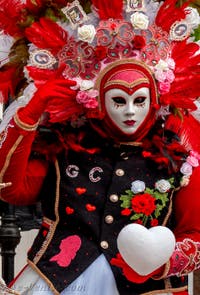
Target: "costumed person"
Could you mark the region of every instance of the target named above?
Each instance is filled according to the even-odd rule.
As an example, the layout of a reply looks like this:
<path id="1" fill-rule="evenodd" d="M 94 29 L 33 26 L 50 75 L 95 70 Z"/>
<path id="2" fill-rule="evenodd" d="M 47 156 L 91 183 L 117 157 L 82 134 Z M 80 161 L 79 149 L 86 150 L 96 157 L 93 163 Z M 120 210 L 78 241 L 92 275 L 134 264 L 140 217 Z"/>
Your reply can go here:
<path id="1" fill-rule="evenodd" d="M 9 95 L 17 99 L 7 108 L 1 127 L 0 182 L 12 184 L 1 189 L 1 199 L 14 205 L 29 205 L 41 200 L 43 219 L 41 227 L 28 254 L 28 263 L 9 287 L 23 295 L 36 294 L 138 295 L 171 294 L 188 295 L 187 274 L 200 268 L 200 230 L 199 167 L 200 153 L 199 122 L 193 115 L 200 92 L 199 46 L 197 42 L 199 19 L 198 11 L 188 6 L 188 1 L 181 6 L 173 0 L 167 0 L 163 3 L 140 1 L 139 8 L 121 0 L 113 1 L 93 0 L 91 6 L 87 3 L 59 1 L 13 1 L 1 1 L 1 24 L 9 53 L 1 72 L 1 89 L 5 102 Z M 79 17 L 72 20 L 73 10 Z"/>

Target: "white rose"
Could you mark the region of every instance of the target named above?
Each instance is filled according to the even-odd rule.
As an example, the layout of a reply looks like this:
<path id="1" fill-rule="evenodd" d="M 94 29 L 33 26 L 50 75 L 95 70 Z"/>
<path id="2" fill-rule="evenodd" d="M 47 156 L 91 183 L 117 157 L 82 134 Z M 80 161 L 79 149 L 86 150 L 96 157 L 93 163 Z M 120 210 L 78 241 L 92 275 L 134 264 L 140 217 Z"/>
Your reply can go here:
<path id="1" fill-rule="evenodd" d="M 188 176 L 192 175 L 192 171 L 193 171 L 192 167 L 189 163 L 185 162 L 186 163 L 183 163 L 180 169 L 180 172 L 184 175 Z"/>
<path id="2" fill-rule="evenodd" d="M 14 38 L 3 33 L 3 31 L 0 31 L 0 43 L 1 47 L 0 54 L 1 66 L 2 66 L 9 61 L 9 57 L 8 55 L 12 46 L 14 42 Z"/>
<path id="3" fill-rule="evenodd" d="M 92 25 L 84 25 L 80 27 L 78 27 L 78 38 L 83 41 L 85 42 L 92 43 L 93 40 L 95 36 L 96 32 L 95 27 Z"/>
<path id="4" fill-rule="evenodd" d="M 144 30 L 148 28 L 149 22 L 148 15 L 147 17 L 144 13 L 138 12 L 136 12 L 131 15 L 130 20 L 132 24 L 132 26 L 136 29 L 142 29 Z"/>
<path id="5" fill-rule="evenodd" d="M 159 70 L 163 71 L 167 71 L 169 69 L 168 64 L 168 63 L 163 60 L 159 60 L 159 62 L 155 65 L 155 69 L 159 71 Z"/>
<path id="6" fill-rule="evenodd" d="M 195 8 L 189 7 L 187 8 L 186 9 L 187 13 L 186 18 L 186 22 L 190 25 L 192 29 L 194 29 L 198 27 L 200 23 L 200 16 L 197 9 Z"/>
<path id="7" fill-rule="evenodd" d="M 170 182 L 164 179 L 162 179 L 160 180 L 155 183 L 155 187 L 160 193 L 164 193 L 166 192 L 171 188 L 171 184 L 169 183 Z"/>
<path id="8" fill-rule="evenodd" d="M 91 89 L 94 87 L 94 82 L 90 80 L 82 80 L 82 82 L 80 84 L 80 90 L 83 91 Z"/>
<path id="9" fill-rule="evenodd" d="M 183 176 L 180 182 L 180 186 L 183 187 L 187 186 L 189 184 L 190 180 L 191 179 L 187 176 Z"/>
<path id="10" fill-rule="evenodd" d="M 146 187 L 144 182 L 139 180 L 135 180 L 137 181 L 132 182 L 131 187 L 131 191 L 136 194 L 139 193 L 143 192 L 145 190 L 145 186 Z"/>

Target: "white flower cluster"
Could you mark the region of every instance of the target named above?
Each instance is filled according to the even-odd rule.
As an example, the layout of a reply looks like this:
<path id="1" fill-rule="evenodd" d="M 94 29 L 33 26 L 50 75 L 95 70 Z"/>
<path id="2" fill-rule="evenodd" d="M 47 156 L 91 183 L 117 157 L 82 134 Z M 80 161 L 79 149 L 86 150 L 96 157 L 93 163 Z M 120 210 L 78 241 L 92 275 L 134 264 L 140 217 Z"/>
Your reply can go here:
<path id="1" fill-rule="evenodd" d="M 192 7 L 188 7 L 185 9 L 187 13 L 186 17 L 186 21 L 192 30 L 193 29 L 197 29 L 200 24 L 200 16 L 197 9 Z"/>
<path id="2" fill-rule="evenodd" d="M 80 27 L 78 27 L 78 36 L 79 40 L 81 40 L 85 42 L 92 43 L 96 34 L 96 31 L 94 25 L 84 25 Z"/>
<path id="3" fill-rule="evenodd" d="M 161 193 L 165 193 L 169 191 L 171 187 L 171 185 L 169 181 L 164 179 L 159 179 L 155 184 L 155 189 L 156 189 Z M 131 191 L 135 194 L 141 193 L 145 191 L 146 187 L 145 183 L 143 181 L 137 180 L 135 181 L 133 181 L 131 185 Z"/>
<path id="4" fill-rule="evenodd" d="M 146 186 L 144 182 L 139 180 L 135 180 L 137 181 L 132 182 L 131 187 L 131 191 L 135 194 L 143 192 L 145 190 Z"/>
<path id="5" fill-rule="evenodd" d="M 158 181 L 155 183 L 155 188 L 161 193 L 165 193 L 170 190 L 171 186 L 170 182 L 168 180 L 162 179 Z"/>
<path id="6" fill-rule="evenodd" d="M 149 23 L 149 19 L 147 15 L 146 15 L 142 12 L 136 12 L 132 14 L 130 18 L 131 23 L 134 29 L 139 29 L 146 30 L 148 27 Z"/>
<path id="7" fill-rule="evenodd" d="M 185 186 L 188 185 L 191 174 L 192 176 L 193 171 L 193 167 L 197 167 L 199 166 L 200 156 L 197 152 L 193 151 L 190 151 L 190 155 L 187 157 L 186 162 L 183 163 L 180 169 L 180 171 L 183 175 L 181 182 L 181 186 Z"/>

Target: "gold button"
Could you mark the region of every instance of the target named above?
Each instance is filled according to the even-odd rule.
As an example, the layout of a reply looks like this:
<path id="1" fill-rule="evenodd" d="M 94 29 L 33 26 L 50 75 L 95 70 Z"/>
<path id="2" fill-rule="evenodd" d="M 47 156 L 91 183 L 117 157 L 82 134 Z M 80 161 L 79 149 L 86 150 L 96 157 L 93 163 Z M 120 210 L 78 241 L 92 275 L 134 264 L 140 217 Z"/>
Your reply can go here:
<path id="1" fill-rule="evenodd" d="M 110 201 L 114 203 L 118 201 L 119 199 L 118 195 L 114 194 L 111 194 L 109 198 L 110 198 Z"/>
<path id="2" fill-rule="evenodd" d="M 101 241 L 100 246 L 104 249 L 108 249 L 109 246 L 107 241 Z"/>
<path id="3" fill-rule="evenodd" d="M 123 172 L 125 171 L 121 169 L 117 169 L 116 172 L 115 172 L 117 176 L 123 176 L 125 172 Z"/>
<path id="4" fill-rule="evenodd" d="M 107 215 L 105 218 L 105 222 L 108 224 L 112 224 L 114 220 L 114 219 L 112 215 Z"/>

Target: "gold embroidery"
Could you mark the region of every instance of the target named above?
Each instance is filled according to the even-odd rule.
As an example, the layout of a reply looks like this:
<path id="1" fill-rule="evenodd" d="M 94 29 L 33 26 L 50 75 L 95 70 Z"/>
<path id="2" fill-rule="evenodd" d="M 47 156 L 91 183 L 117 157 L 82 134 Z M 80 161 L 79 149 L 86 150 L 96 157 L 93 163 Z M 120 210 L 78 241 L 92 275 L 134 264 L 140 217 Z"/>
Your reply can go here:
<path id="1" fill-rule="evenodd" d="M 22 135 L 20 135 L 17 139 L 15 143 L 14 143 L 12 147 L 8 153 L 5 160 L 4 166 L 3 166 L 1 171 L 0 172 L 0 182 L 3 183 L 4 181 L 3 182 L 3 177 L 10 163 L 11 158 L 14 152 L 15 151 L 22 140 L 24 136 Z M 5 200 L 1 197 L 0 195 L 0 199 L 3 200 Z"/>
<path id="2" fill-rule="evenodd" d="M 36 130 L 38 126 L 38 121 L 36 124 L 32 125 L 27 124 L 21 121 L 16 113 L 14 117 L 14 122 L 15 122 L 17 126 L 26 131 L 34 131 Z"/>
<path id="3" fill-rule="evenodd" d="M 177 293 L 183 291 L 187 291 L 188 289 L 188 288 L 186 285 L 185 287 L 175 288 L 166 289 L 162 290 L 157 290 L 144 293 L 140 294 L 143 295 L 152 295 L 161 294 L 165 294 L 170 292 L 171 293 Z"/>

